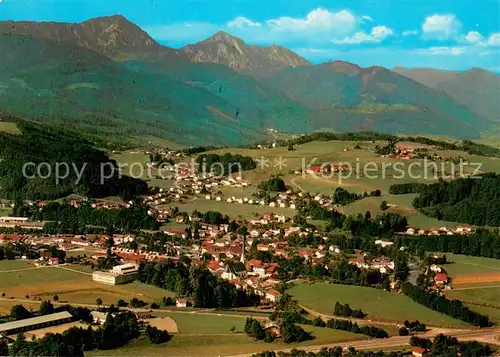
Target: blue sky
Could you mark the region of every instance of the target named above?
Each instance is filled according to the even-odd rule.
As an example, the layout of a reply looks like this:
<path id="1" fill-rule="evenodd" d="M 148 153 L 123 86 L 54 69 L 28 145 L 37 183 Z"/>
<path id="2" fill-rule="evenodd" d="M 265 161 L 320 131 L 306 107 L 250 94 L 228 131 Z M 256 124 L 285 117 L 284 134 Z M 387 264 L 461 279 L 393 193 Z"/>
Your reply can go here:
<path id="1" fill-rule="evenodd" d="M 278 44 L 288 47 L 315 63 L 334 60 L 347 60 L 363 66 L 376 65 L 391 67 L 399 65 L 409 67 L 431 67 L 461 70 L 480 66 L 500 73 L 500 0 L 333 0 L 329 1 L 297 0 L 70 0 L 0 0 L 0 20 L 21 20 L 79 22 L 93 17 L 121 14 L 147 31 L 162 44 L 174 47 L 179 47 L 205 39 L 217 31 L 223 30 L 241 38 L 250 44 L 267 45 Z"/>

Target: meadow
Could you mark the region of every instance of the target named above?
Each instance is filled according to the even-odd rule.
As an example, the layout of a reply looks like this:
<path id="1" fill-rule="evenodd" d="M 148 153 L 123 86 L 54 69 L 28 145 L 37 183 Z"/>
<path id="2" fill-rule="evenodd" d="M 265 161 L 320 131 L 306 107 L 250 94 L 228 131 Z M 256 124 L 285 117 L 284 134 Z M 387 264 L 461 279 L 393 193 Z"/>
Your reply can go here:
<path id="1" fill-rule="evenodd" d="M 120 299 L 129 300 L 135 297 L 149 303 L 160 300 L 165 296 L 175 296 L 172 292 L 137 282 L 115 286 L 100 284 L 92 281 L 90 270 L 86 267 L 70 266 L 38 267 L 24 268 L 8 271 L 10 261 L 2 261 L 0 265 L 2 269 L 0 283 L 0 291 L 5 294 L 5 298 L 22 299 L 33 299 L 38 298 L 42 300 L 51 299 L 57 294 L 59 301 L 86 304 L 95 304 L 96 298 L 101 298 L 104 304 L 115 304 Z"/>
<path id="2" fill-rule="evenodd" d="M 152 345 L 143 339 L 139 339 L 130 343 L 122 348 L 116 350 L 104 351 L 92 351 L 85 354 L 89 356 L 135 356 L 139 355 L 156 356 L 199 356 L 201 357 L 233 355 L 238 354 L 251 354 L 271 349 L 290 348 L 298 348 L 315 345 L 325 344 L 329 344 L 366 339 L 366 336 L 335 330 L 310 326 L 301 326 L 307 331 L 311 332 L 314 337 L 312 340 L 291 344 L 285 344 L 279 339 L 270 344 L 255 340 L 241 333 L 228 333 L 218 334 L 216 329 L 208 333 L 183 333 L 181 326 L 179 334 L 175 334 L 170 341 L 162 345 Z M 193 318 L 193 325 L 201 317 L 198 315 L 188 315 Z M 208 316 L 215 321 L 220 321 L 217 316 Z M 177 321 L 178 325 L 182 326 L 182 322 Z M 241 318 L 244 324 L 245 319 Z"/>
<path id="3" fill-rule="evenodd" d="M 404 295 L 396 293 L 392 293 L 374 288 L 320 283 L 309 284 L 305 283 L 300 283 L 290 289 L 289 292 L 299 303 L 308 308 L 323 314 L 333 315 L 333 308 L 336 301 L 343 303 L 348 303 L 354 309 L 361 309 L 368 315 L 367 319 L 379 320 L 399 323 L 405 320 L 418 320 L 427 324 L 435 326 L 446 326 L 453 327 L 464 326 L 465 323 L 434 311 L 423 306 L 413 301 Z"/>

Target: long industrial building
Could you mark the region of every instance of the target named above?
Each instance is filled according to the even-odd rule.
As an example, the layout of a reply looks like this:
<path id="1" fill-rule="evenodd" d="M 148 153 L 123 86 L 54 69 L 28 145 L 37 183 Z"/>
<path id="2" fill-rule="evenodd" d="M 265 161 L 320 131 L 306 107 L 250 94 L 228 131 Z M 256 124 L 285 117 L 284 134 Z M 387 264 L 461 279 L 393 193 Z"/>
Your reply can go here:
<path id="1" fill-rule="evenodd" d="M 4 336 L 14 335 L 20 332 L 24 332 L 48 327 L 51 326 L 58 325 L 70 322 L 74 320 L 73 315 L 66 311 L 30 318 L 0 324 L 0 334 Z"/>

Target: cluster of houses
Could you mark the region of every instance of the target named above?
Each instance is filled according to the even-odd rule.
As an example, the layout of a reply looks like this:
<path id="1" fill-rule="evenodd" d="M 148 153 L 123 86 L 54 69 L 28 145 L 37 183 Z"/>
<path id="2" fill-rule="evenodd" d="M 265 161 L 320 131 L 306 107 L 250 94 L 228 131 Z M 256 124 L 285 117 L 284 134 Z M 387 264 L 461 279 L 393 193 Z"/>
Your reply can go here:
<path id="1" fill-rule="evenodd" d="M 406 235 L 417 235 L 421 236 L 426 235 L 457 235 L 455 234 L 464 235 L 473 235 L 473 228 L 469 226 L 457 226 L 456 228 L 452 228 L 442 227 L 434 229 L 422 229 L 411 227 L 406 230 L 406 232 L 400 233 Z"/>

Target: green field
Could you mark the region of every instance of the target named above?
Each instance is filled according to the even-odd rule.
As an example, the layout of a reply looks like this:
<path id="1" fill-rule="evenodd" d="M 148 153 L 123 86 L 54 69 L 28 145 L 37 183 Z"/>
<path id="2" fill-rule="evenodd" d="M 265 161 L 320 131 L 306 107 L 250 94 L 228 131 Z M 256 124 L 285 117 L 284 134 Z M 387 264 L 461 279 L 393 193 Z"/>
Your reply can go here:
<path id="1" fill-rule="evenodd" d="M 392 293 L 374 288 L 332 284 L 320 283 L 313 284 L 299 284 L 290 289 L 289 291 L 298 302 L 306 307 L 318 312 L 329 315 L 333 315 L 333 308 L 336 301 L 343 303 L 348 303 L 352 308 L 361 309 L 369 315 L 368 319 L 375 319 L 387 321 L 402 322 L 405 320 L 418 320 L 427 324 L 437 326 L 464 326 L 465 323 L 434 311 L 423 306 L 413 301 L 404 295 L 396 293 Z"/>
<path id="2" fill-rule="evenodd" d="M 475 305 L 485 305 L 491 307 L 495 307 L 500 309 L 500 284 L 495 286 L 488 287 L 468 288 L 463 290 L 457 289 L 447 291 L 446 295 L 451 298 L 458 299 L 464 302 L 471 303 Z"/>
<path id="3" fill-rule="evenodd" d="M 220 356 L 240 354 L 251 354 L 275 348 L 299 348 L 313 345 L 328 344 L 333 344 L 342 342 L 366 339 L 366 336 L 347 332 L 309 326 L 301 326 L 306 330 L 311 332 L 316 337 L 312 340 L 293 344 L 285 344 L 278 339 L 271 344 L 253 340 L 253 339 L 243 334 L 199 335 L 177 334 L 173 336 L 172 340 L 165 344 L 161 345 L 152 345 L 148 343 L 142 338 L 132 342 L 120 349 L 105 351 L 92 351 L 84 354 L 90 356 L 201 356 Z"/>
<path id="4" fill-rule="evenodd" d="M 229 203 L 221 201 L 219 202 L 212 200 L 207 200 L 201 197 L 196 200 L 185 203 L 177 203 L 170 205 L 178 207 L 180 211 L 189 212 L 196 210 L 200 212 L 205 212 L 210 210 L 219 212 L 232 218 L 236 218 L 240 216 L 246 219 L 254 218 L 261 215 L 267 212 L 284 215 L 288 217 L 292 217 L 296 214 L 294 210 L 287 208 L 274 207 L 234 203 Z"/>
<path id="5" fill-rule="evenodd" d="M 0 272 L 30 268 L 34 268 L 35 266 L 32 262 L 25 260 L 21 260 L 17 259 L 19 260 L 1 260 L 0 263 Z M 1 279 L 0 279 L 0 285 L 1 283 Z"/>
<path id="6" fill-rule="evenodd" d="M 149 303 L 160 300 L 165 296 L 175 296 L 172 292 L 156 287 L 136 282 L 115 286 L 100 284 L 92 281 L 91 270 L 87 267 L 81 267 L 74 265 L 59 267 L 38 267 L 9 272 L 4 271 L 9 267 L 3 261 L 4 267 L 0 281 L 0 291 L 6 294 L 6 298 L 21 298 L 38 296 L 42 299 L 52 299 L 54 295 L 58 295 L 59 301 L 63 301 L 86 304 L 94 304 L 97 298 L 101 298 L 104 304 L 115 304 L 121 298 L 127 301 L 135 297 L 143 300 Z"/>
<path id="7" fill-rule="evenodd" d="M 480 257 L 452 254 L 447 253 L 446 256 L 448 262 L 453 262 L 453 263 L 444 265 L 443 267 L 449 275 L 450 277 L 454 278 L 459 276 L 479 274 L 500 274 L 500 260 L 496 259 Z"/>
<path id="8" fill-rule="evenodd" d="M 179 333 L 184 334 L 229 334 L 232 327 L 234 327 L 236 332 L 242 332 L 244 328 L 246 317 L 241 317 L 225 316 L 222 314 L 218 315 L 209 315 L 197 313 L 193 311 L 193 313 L 183 312 L 166 312 L 155 312 L 155 316 L 157 315 L 163 317 L 167 316 L 173 319 L 177 324 Z"/>

